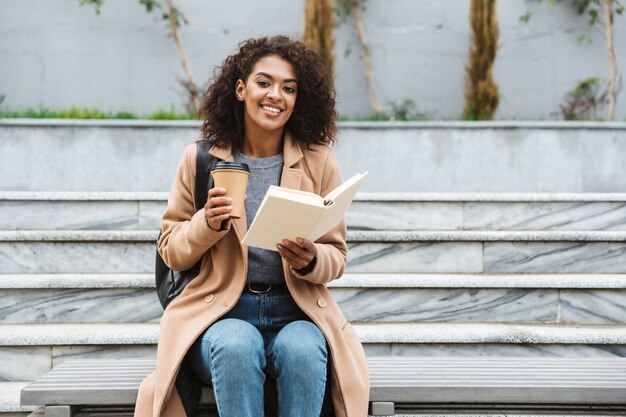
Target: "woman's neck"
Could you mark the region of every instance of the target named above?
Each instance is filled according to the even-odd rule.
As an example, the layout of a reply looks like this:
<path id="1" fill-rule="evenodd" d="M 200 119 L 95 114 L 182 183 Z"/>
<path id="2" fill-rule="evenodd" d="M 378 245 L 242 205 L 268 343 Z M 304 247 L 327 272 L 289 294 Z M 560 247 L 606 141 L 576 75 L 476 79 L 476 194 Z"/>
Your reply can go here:
<path id="1" fill-rule="evenodd" d="M 244 155 L 256 158 L 264 158 L 276 155 L 282 152 L 283 144 L 283 131 L 267 133 L 268 132 L 252 132 L 246 131 L 243 143 L 240 150 Z"/>

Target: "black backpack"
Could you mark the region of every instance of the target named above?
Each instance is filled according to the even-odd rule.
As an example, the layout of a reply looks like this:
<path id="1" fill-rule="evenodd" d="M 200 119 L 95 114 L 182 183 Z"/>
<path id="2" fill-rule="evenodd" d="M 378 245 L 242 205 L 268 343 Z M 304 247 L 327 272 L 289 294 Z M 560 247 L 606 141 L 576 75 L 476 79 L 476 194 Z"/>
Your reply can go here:
<path id="1" fill-rule="evenodd" d="M 189 282 L 199 274 L 201 263 L 201 259 L 190 269 L 183 271 L 174 271 L 165 264 L 157 249 L 156 251 L 155 278 L 157 294 L 160 302 L 165 309 L 174 298 L 180 294 Z M 209 154 L 209 144 L 197 142 L 197 149 L 196 170 L 195 185 L 195 207 L 196 211 L 204 208 L 208 197 L 208 190 L 212 188 L 213 184 L 213 180 L 210 172 L 218 161 L 218 159 Z M 162 231 L 159 232 L 159 239 L 160 239 Z"/>

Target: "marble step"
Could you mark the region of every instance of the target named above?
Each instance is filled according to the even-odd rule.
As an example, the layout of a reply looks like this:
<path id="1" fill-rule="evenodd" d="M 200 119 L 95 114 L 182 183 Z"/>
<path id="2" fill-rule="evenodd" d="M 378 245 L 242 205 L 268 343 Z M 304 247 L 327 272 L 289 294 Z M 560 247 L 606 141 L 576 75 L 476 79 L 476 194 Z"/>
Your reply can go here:
<path id="1" fill-rule="evenodd" d="M 456 275 L 384 274 L 348 274 L 341 279 L 330 283 L 331 292 L 349 321 L 372 322 L 492 322 L 605 324 L 626 322 L 626 274 L 536 275 L 460 274 Z M 0 324 L 41 323 L 133 323 L 158 322 L 163 312 L 155 295 L 153 277 L 149 274 L 25 274 L 0 274 Z"/>
<path id="2" fill-rule="evenodd" d="M 5 417 L 16 417 L 21 415 L 28 416 L 28 414 L 38 408 L 37 406 L 20 406 L 20 390 L 30 383 L 26 381 L 13 382 L 15 381 L 7 382 L 0 382 L 0 416 Z"/>
<path id="3" fill-rule="evenodd" d="M 528 324 L 489 323 L 365 323 L 355 322 L 351 324 L 364 344 L 389 343 L 486 343 L 543 344 L 626 344 L 626 324 L 596 325 Z M 0 324 L 0 346 L 6 347 L 29 346 L 71 346 L 94 345 L 152 345 L 157 343 L 159 331 L 158 323 L 139 323 L 123 324 L 101 323 L 96 325 L 92 324 Z"/>
<path id="4" fill-rule="evenodd" d="M 460 323 L 405 323 L 375 324 L 353 323 L 354 328 L 364 344 L 366 354 L 371 356 L 384 355 L 428 356 L 481 356 L 486 355 L 513 356 L 626 356 L 626 325 L 585 326 L 512 324 Z M 54 366 L 69 358 L 155 358 L 158 335 L 158 324 L 110 324 L 0 325 L 0 381 L 14 381 L 33 380 Z"/>
<path id="5" fill-rule="evenodd" d="M 347 272 L 341 278 L 327 283 L 330 289 L 389 288 L 497 288 L 544 288 L 567 289 L 598 289 L 615 290 L 626 289 L 626 274 L 491 274 L 487 273 L 469 274 L 421 274 L 351 273 Z M 43 274 L 0 274 L 0 289 L 155 289 L 154 273 L 84 274 L 41 273 Z"/>
<path id="6" fill-rule="evenodd" d="M 402 232 L 352 231 L 347 235 L 350 251 L 346 272 L 355 273 L 626 273 L 626 231 L 442 231 Z M 148 273 L 153 271 L 157 232 L 153 230 L 123 231 L 0 231 L 0 262 L 5 273 Z"/>
<path id="7" fill-rule="evenodd" d="M 348 212 L 346 218 L 349 229 L 356 230 L 626 230 L 626 194 L 620 193 L 566 194 L 543 194 L 523 193 L 519 194 L 475 193 L 359 193 Z M 0 209 L 7 214 L 0 219 L 0 230 L 81 229 L 160 229 L 160 218 L 166 205 L 167 193 L 146 192 L 19 192 L 0 191 Z"/>

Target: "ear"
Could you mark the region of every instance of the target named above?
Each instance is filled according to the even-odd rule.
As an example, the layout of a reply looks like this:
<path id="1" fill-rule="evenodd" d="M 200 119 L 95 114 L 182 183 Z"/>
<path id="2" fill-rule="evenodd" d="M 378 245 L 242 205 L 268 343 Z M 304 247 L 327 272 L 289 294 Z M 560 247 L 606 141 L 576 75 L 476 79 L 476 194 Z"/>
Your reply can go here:
<path id="1" fill-rule="evenodd" d="M 236 82 L 235 91 L 236 96 L 239 101 L 244 101 L 245 99 L 245 91 L 246 93 L 245 83 L 240 79 Z"/>

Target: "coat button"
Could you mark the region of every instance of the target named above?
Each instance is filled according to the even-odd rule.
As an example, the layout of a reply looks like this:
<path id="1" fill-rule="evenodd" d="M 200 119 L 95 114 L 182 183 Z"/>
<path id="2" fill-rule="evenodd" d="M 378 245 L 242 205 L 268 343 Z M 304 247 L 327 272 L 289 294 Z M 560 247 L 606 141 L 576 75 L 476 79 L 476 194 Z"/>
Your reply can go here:
<path id="1" fill-rule="evenodd" d="M 211 303 L 214 299 L 214 295 L 215 294 L 211 293 L 207 295 L 204 299 L 205 302 L 207 303 Z"/>
<path id="2" fill-rule="evenodd" d="M 318 306 L 321 308 L 325 308 L 327 305 L 327 303 L 325 299 L 323 298 L 319 298 L 317 301 Z"/>

